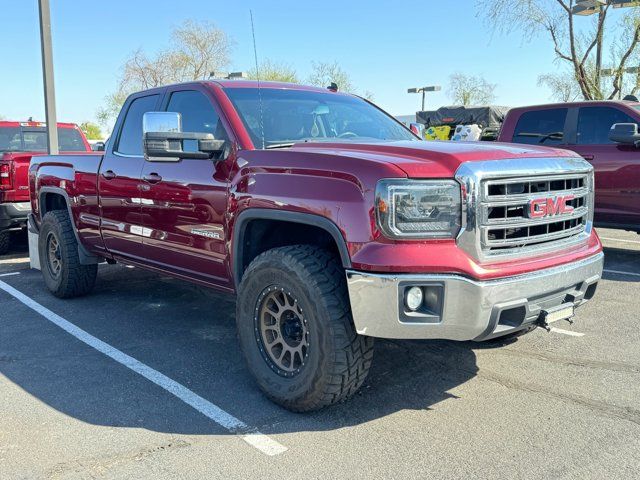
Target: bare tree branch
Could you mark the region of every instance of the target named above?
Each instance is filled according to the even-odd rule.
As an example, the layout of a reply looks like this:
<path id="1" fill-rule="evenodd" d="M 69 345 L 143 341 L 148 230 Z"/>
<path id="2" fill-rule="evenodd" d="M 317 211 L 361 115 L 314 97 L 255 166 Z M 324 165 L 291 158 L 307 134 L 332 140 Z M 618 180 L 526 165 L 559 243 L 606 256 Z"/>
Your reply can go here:
<path id="1" fill-rule="evenodd" d="M 609 99 L 613 99 L 621 90 L 622 78 L 627 61 L 631 55 L 635 50 L 640 40 L 640 24 L 638 24 L 635 29 L 633 38 L 629 47 L 623 55 L 619 63 L 618 68 L 614 76 L 613 85 L 613 91 L 609 97 Z"/>
<path id="2" fill-rule="evenodd" d="M 172 31 L 170 48 L 159 52 L 155 56 L 149 57 L 140 49 L 133 52 L 122 67 L 117 91 L 106 98 L 106 106 L 99 110 L 98 117 L 105 126 L 116 116 L 122 103 L 130 93 L 167 84 L 207 78 L 210 72 L 217 71 L 229 65 L 233 42 L 227 34 L 211 23 L 188 20 Z"/>
<path id="3" fill-rule="evenodd" d="M 602 13 L 603 14 L 599 15 L 596 33 L 596 35 L 586 50 L 580 62 L 581 65 L 584 65 L 586 61 L 594 47 L 598 44 L 599 39 L 603 33 L 604 27 L 605 22 L 608 10 L 610 5 L 608 3 L 604 8 Z"/>

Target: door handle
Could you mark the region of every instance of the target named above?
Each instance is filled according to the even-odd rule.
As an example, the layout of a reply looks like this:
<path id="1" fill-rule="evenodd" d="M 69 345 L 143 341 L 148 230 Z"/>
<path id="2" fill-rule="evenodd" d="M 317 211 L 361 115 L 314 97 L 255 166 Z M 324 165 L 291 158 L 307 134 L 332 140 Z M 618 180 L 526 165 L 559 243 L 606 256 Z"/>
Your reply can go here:
<path id="1" fill-rule="evenodd" d="M 594 160 L 594 155 L 582 155 L 582 157 L 586 160 L 591 161 L 589 160 Z"/>
<path id="2" fill-rule="evenodd" d="M 156 173 L 151 173 L 143 176 L 143 180 L 147 182 L 152 184 L 159 183 L 162 179 L 162 177 Z"/>
<path id="3" fill-rule="evenodd" d="M 103 178 L 107 180 L 111 180 L 116 178 L 117 175 L 112 170 L 108 170 L 104 172 L 102 172 L 102 174 Z"/>

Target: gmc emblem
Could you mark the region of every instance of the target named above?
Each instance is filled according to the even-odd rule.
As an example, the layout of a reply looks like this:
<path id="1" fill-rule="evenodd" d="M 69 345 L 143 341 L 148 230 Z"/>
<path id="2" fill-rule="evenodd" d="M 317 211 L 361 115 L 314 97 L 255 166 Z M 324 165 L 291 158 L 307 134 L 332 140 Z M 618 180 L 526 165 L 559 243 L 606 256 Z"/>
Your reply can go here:
<path id="1" fill-rule="evenodd" d="M 541 218 L 565 214 L 568 214 L 574 211 L 574 207 L 567 204 L 567 203 L 576 197 L 573 195 L 566 195 L 564 196 L 560 195 L 555 197 L 541 198 L 529 201 L 529 218 Z"/>

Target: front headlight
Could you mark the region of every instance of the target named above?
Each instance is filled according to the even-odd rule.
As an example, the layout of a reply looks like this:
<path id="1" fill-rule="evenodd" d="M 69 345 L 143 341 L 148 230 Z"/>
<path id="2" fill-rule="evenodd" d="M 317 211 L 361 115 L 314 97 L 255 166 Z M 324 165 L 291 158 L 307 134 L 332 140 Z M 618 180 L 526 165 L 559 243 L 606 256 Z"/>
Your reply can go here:
<path id="1" fill-rule="evenodd" d="M 460 230 L 461 222 L 461 200 L 460 185 L 454 180 L 425 180 L 385 179 L 378 182 L 376 190 L 376 214 L 378 226 L 385 236 L 392 238 L 454 238 Z"/>

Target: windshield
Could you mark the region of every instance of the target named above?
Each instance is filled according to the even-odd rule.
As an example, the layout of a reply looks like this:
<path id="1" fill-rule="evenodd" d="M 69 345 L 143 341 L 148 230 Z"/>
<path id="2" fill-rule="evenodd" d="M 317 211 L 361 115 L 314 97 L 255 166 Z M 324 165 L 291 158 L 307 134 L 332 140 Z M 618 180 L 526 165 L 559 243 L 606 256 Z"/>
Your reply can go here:
<path id="1" fill-rule="evenodd" d="M 7 152 L 47 152 L 46 128 L 18 127 L 5 127 L 0 129 L 0 151 Z M 58 128 L 58 134 L 59 150 L 68 152 L 79 151 L 86 151 L 86 147 L 78 130 L 71 128 Z"/>
<path id="2" fill-rule="evenodd" d="M 383 141 L 416 140 L 415 136 L 403 126 L 382 111 L 358 97 L 321 92 L 289 89 L 275 89 L 263 88 L 259 93 L 257 88 L 228 88 L 224 90 L 234 105 L 251 137 L 256 148 L 261 148 L 264 134 L 264 148 L 275 148 L 289 146 L 295 142 L 332 140 L 337 141 Z"/>

